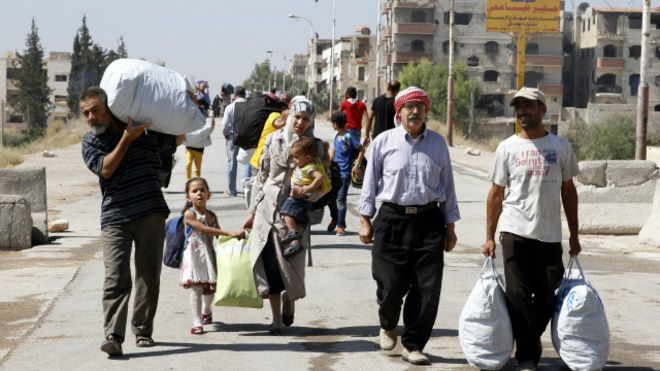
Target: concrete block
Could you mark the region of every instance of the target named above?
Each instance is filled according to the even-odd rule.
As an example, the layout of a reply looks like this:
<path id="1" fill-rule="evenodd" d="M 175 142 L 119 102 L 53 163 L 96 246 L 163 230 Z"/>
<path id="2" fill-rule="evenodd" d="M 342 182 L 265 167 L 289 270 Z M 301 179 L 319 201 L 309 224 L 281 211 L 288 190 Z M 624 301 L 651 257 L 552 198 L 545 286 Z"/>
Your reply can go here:
<path id="1" fill-rule="evenodd" d="M 32 243 L 36 245 L 48 243 L 47 205 L 46 173 L 45 168 L 34 168 L 30 169 L 0 169 L 0 194 L 19 195 L 24 197 L 29 203 L 31 208 L 33 227 Z"/>
<path id="2" fill-rule="evenodd" d="M 606 177 L 608 186 L 625 187 L 635 185 L 639 185 L 652 179 L 656 179 L 658 175 L 658 171 L 656 163 L 653 161 L 637 160 L 609 160 L 607 162 Z"/>
<path id="3" fill-rule="evenodd" d="M 634 235 L 639 233 L 645 223 L 651 214 L 652 208 L 652 203 L 580 203 L 578 208 L 579 232 L 585 234 L 612 234 L 617 235 L 630 234 Z"/>
<path id="4" fill-rule="evenodd" d="M 0 250 L 18 250 L 31 248 L 32 244 L 32 224 L 30 203 L 23 197 L 18 195 L 0 195 Z"/>
<path id="5" fill-rule="evenodd" d="M 652 180 L 637 186 L 621 187 L 598 187 L 591 185 L 579 185 L 576 187 L 578 194 L 579 203 L 649 203 L 649 206 L 653 201 L 653 196 L 655 192 L 656 181 Z"/>
<path id="6" fill-rule="evenodd" d="M 593 185 L 599 187 L 603 187 L 607 185 L 605 174 L 606 169 L 607 165 L 607 161 L 579 161 L 580 173 L 576 178 L 578 182 L 587 185 Z"/>
<path id="7" fill-rule="evenodd" d="M 643 226 L 638 237 L 640 245 L 641 244 L 660 248 L 660 181 L 656 185 L 653 205 L 651 214 Z"/>

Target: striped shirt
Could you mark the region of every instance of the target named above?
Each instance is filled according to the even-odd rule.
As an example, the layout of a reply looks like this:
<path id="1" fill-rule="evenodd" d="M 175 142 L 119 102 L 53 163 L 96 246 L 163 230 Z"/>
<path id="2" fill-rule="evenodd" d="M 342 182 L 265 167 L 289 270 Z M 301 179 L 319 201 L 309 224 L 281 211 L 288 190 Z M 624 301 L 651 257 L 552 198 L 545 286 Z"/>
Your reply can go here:
<path id="1" fill-rule="evenodd" d="M 372 218 L 376 211 L 375 200 L 397 204 L 402 206 L 423 205 L 436 201 L 444 203 L 445 224 L 453 223 L 460 219 L 456 196 L 451 163 L 448 148 L 443 137 L 437 133 L 425 128 L 415 141 L 407 132 L 401 124 L 400 126 L 384 132 L 374 139 L 371 145 L 371 157 L 368 163 L 363 183 L 359 205 L 359 213 Z"/>
<path id="2" fill-rule="evenodd" d="M 123 133 L 109 129 L 106 133 L 97 136 L 90 132 L 85 135 L 82 142 L 82 153 L 84 162 L 89 169 L 99 177 L 99 184 L 103 196 L 101 210 L 101 227 L 121 224 L 156 213 L 162 213 L 169 214 L 169 210 L 162 193 L 159 174 L 160 170 L 160 161 L 158 139 L 159 133 L 151 132 L 142 135 L 131 144 L 121 162 L 111 177 L 107 180 L 101 176 L 101 172 L 104 158 L 118 145 Z"/>

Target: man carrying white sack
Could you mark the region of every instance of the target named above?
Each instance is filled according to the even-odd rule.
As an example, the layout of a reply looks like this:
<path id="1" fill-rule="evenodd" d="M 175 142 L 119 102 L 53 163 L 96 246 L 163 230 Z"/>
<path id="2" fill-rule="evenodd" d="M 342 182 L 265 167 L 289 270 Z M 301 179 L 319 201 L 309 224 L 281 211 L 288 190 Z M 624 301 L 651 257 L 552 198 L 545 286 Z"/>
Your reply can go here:
<path id="1" fill-rule="evenodd" d="M 164 134 L 153 132 L 145 133 L 145 125 L 135 123 L 129 118 L 127 124 L 120 121 L 109 111 L 105 90 L 92 86 L 80 99 L 80 109 L 91 129 L 82 140 L 82 155 L 86 166 L 99 177 L 99 184 L 103 196 L 101 208 L 101 240 L 105 273 L 103 289 L 104 339 L 100 348 L 110 356 L 123 355 L 122 346 L 125 336 L 129 299 L 132 287 L 130 263 L 132 245 L 135 244 L 135 291 L 133 313 L 131 321 L 132 332 L 136 335 L 136 346 L 141 347 L 153 346 L 153 323 L 158 303 L 166 218 L 169 210 L 162 193 L 160 176 L 161 166 L 159 141 Z"/>
<path id="2" fill-rule="evenodd" d="M 546 109 L 544 94 L 537 89 L 524 87 L 516 93 L 510 103 L 523 130 L 500 143 L 496 151 L 489 175 L 492 185 L 487 200 L 487 230 L 486 241 L 482 248 L 483 255 L 495 258 L 496 243 L 495 234 L 499 221 L 500 241 L 502 245 L 506 285 L 507 305 L 511 319 L 519 370 L 536 370 L 542 351 L 540 338 L 553 314 L 556 299 L 555 292 L 561 281 L 564 272 L 561 241 L 560 196 L 570 233 L 569 243 L 571 255 L 578 255 L 581 250 L 578 234 L 578 197 L 572 178 L 580 173 L 575 155 L 569 142 L 545 131 L 542 122 Z"/>

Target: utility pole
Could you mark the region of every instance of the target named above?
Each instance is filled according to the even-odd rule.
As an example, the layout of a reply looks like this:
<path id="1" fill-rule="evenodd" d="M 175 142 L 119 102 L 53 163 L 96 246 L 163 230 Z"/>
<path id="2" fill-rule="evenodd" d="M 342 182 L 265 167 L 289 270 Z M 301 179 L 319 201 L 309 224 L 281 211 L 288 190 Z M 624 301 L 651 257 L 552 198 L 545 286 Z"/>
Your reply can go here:
<path id="1" fill-rule="evenodd" d="M 453 74 L 454 52 L 454 18 L 455 0 L 450 0 L 450 7 L 449 30 L 449 63 L 447 89 L 447 117 L 446 121 L 447 125 L 447 142 L 449 146 L 453 146 L 453 93 L 454 89 Z"/>
<path id="2" fill-rule="evenodd" d="M 335 91 L 334 82 L 334 66 L 335 32 L 335 20 L 336 0 L 333 0 L 332 29 L 331 51 L 330 72 L 329 76 L 330 80 L 330 84 L 329 107 L 330 114 L 333 110 L 333 103 Z"/>
<path id="3" fill-rule="evenodd" d="M 644 0 L 642 19 L 641 48 L 640 77 L 640 81 L 638 87 L 638 91 L 636 111 L 636 135 L 635 160 L 645 160 L 647 149 L 646 143 L 647 137 L 648 105 L 649 87 L 647 83 L 647 69 L 650 13 L 651 0 Z"/>
<path id="4" fill-rule="evenodd" d="M 374 99 L 380 95 L 381 83 L 380 75 L 381 69 L 380 60 L 381 46 L 380 48 L 381 42 L 380 37 L 381 21 L 381 16 L 380 12 L 381 4 L 380 0 L 377 0 L 377 21 L 376 38 L 377 36 L 376 43 L 376 81 L 375 94 Z"/>
<path id="5" fill-rule="evenodd" d="M 0 104 L 0 148 L 4 148 L 4 138 L 3 138 L 5 119 L 5 101 L 3 100 Z"/>

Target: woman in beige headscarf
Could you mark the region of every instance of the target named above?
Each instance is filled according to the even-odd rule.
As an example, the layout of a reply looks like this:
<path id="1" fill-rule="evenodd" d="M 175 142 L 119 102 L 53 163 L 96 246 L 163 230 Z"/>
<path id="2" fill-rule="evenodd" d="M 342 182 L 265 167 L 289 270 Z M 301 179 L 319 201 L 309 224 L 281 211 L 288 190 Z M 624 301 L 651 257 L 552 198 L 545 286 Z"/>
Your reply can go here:
<path id="1" fill-rule="evenodd" d="M 281 239 L 287 230 L 279 210 L 280 205 L 290 194 L 295 198 L 306 197 L 300 186 L 291 186 L 290 180 L 295 164 L 289 152 L 292 144 L 301 136 L 313 137 L 314 117 L 314 108 L 312 103 L 303 96 L 297 96 L 291 101 L 290 112 L 284 127 L 270 134 L 266 140 L 257 173 L 254 177 L 249 215 L 244 225 L 246 229 L 252 228 L 250 245 L 255 281 L 258 293 L 269 299 L 273 316 L 269 333 L 273 335 L 281 334 L 283 326 L 291 326 L 294 318 L 294 301 L 306 296 L 304 281 L 305 267 L 305 254 L 295 254 L 286 258 L 282 256 Z M 317 140 L 319 144 L 319 158 L 327 158 L 326 148 L 321 140 Z"/>

